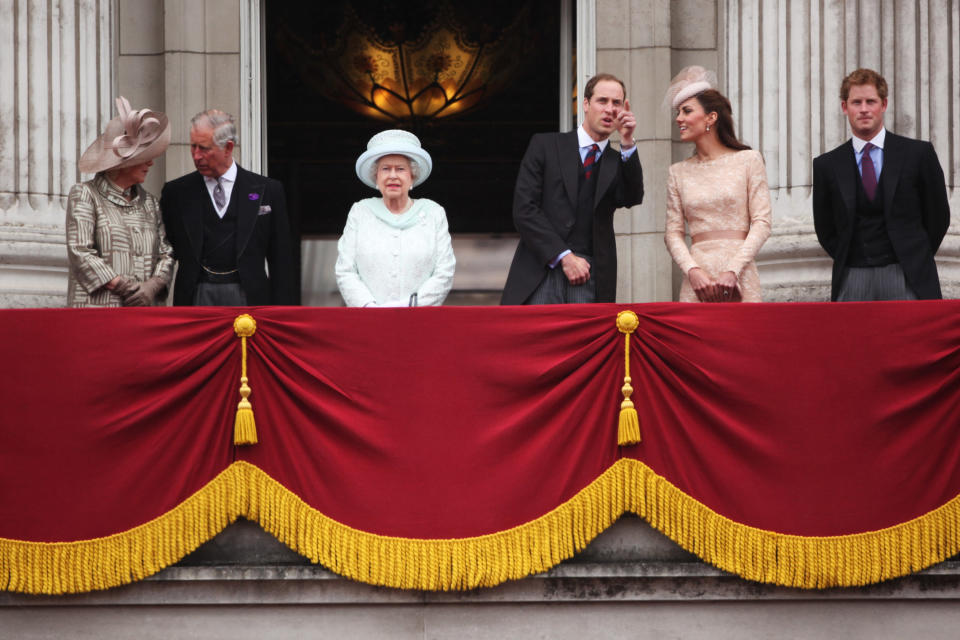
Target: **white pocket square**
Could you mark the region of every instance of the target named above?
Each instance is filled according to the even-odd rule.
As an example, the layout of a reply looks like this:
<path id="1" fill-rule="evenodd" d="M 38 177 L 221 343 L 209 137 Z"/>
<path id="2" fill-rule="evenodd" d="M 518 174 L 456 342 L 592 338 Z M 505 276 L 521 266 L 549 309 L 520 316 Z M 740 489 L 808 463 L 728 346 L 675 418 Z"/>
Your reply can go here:
<path id="1" fill-rule="evenodd" d="M 265 205 L 259 207 L 258 215 L 265 215 L 271 213 L 271 209 L 272 210 L 270 205 Z"/>

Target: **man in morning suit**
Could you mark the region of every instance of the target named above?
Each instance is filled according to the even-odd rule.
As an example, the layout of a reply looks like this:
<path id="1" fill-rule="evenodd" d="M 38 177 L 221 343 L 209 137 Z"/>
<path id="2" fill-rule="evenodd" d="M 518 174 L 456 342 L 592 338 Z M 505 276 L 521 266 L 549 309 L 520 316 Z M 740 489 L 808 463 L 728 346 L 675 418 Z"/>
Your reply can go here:
<path id="1" fill-rule="evenodd" d="M 237 142 L 236 126 L 232 115 L 213 109 L 198 113 L 191 121 L 191 152 L 196 171 L 164 184 L 160 204 L 167 234 L 179 264 L 174 287 L 174 304 L 226 306 L 297 304 L 297 297 L 293 253 L 283 187 L 278 181 L 244 170 L 235 163 L 232 154 Z"/>
<path id="2" fill-rule="evenodd" d="M 515 187 L 513 217 L 520 239 L 503 292 L 501 304 L 537 304 L 614 302 L 616 294 L 617 260 L 612 216 L 616 208 L 640 205 L 644 194 L 642 172 L 633 136 L 636 124 L 622 81 L 609 74 L 598 74 L 589 80 L 584 89 L 584 121 L 577 131 L 562 133 L 543 133 L 534 135 L 523 158 Z M 607 139 L 617 129 L 620 134 L 620 150 L 611 149 Z"/>
<path id="3" fill-rule="evenodd" d="M 847 301 L 938 299 L 942 297 L 934 256 L 949 226 L 950 215 L 943 171 L 931 143 L 898 136 L 884 129 L 883 115 L 887 107 L 888 86 L 883 77 L 870 69 L 858 69 L 844 79 L 840 91 L 841 107 L 849 120 L 853 137 L 839 147 L 816 158 L 813 164 L 813 207 L 815 227 L 820 244 L 833 259 L 832 301 Z"/>

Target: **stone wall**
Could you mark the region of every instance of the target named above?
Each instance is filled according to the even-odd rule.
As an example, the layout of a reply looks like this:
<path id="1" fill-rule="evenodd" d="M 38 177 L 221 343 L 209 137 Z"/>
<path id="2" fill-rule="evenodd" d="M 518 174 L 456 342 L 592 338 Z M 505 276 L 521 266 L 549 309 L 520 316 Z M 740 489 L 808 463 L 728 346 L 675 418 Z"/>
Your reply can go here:
<path id="1" fill-rule="evenodd" d="M 254 10 L 259 17 L 259 2 L 244 0 L 119 0 L 119 47 L 118 62 L 119 90 L 135 105 L 146 105 L 163 111 L 170 117 L 172 140 L 164 161 L 153 167 L 145 186 L 156 195 L 165 181 L 193 171 L 189 148 L 189 123 L 192 116 L 206 108 L 219 108 L 238 117 L 241 141 L 235 158 L 246 167 L 257 172 L 260 168 L 260 128 L 250 124 L 249 59 L 255 44 L 250 36 L 250 12 Z"/>
<path id="2" fill-rule="evenodd" d="M 597 70 L 611 72 L 624 79 L 638 123 L 635 136 L 644 170 L 645 196 L 643 204 L 628 211 L 619 211 L 615 217 L 619 267 L 617 300 L 625 302 L 669 301 L 675 299 L 682 276 L 674 266 L 663 242 L 665 219 L 667 173 L 670 163 L 678 159 L 672 140 L 675 127 L 670 109 L 663 104 L 665 92 L 674 73 L 688 64 L 700 64 L 712 69 L 718 69 L 720 29 L 717 0 L 617 0 L 598 4 L 596 34 Z"/>

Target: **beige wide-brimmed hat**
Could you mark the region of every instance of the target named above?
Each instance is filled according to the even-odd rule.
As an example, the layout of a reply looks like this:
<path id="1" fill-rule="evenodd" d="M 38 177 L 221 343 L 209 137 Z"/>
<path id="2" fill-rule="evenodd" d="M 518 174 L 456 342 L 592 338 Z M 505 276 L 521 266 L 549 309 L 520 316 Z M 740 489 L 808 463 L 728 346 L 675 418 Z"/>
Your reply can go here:
<path id="1" fill-rule="evenodd" d="M 93 173 L 140 164 L 160 156 L 168 147 L 171 135 L 169 120 L 165 114 L 147 109 L 132 111 L 129 101 L 121 96 L 116 101 L 119 114 L 108 123 L 104 131 L 83 153 L 78 163 L 80 171 L 86 173 Z"/>
<path id="2" fill-rule="evenodd" d="M 376 189 L 376 184 L 371 178 L 371 169 L 380 158 L 390 155 L 403 155 L 416 161 L 419 166 L 419 175 L 411 186 L 416 186 L 425 181 L 432 171 L 432 160 L 429 154 L 423 149 L 417 136 L 404 130 L 394 129 L 381 132 L 373 136 L 367 144 L 367 149 L 358 159 L 356 163 L 356 172 L 359 179 L 365 184 Z"/>

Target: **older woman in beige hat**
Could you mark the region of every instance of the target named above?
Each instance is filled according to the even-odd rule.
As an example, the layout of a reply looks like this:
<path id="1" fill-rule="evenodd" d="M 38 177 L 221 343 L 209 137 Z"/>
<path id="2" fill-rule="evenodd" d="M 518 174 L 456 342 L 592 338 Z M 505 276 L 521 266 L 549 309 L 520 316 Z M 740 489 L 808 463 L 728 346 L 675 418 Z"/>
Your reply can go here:
<path id="1" fill-rule="evenodd" d="M 163 303 L 171 280 L 174 262 L 172 247 L 167 240 L 157 200 L 141 186 L 155 158 L 164 153 L 170 141 L 170 125 L 166 115 L 146 109 L 131 110 L 129 102 L 121 96 L 117 101 L 119 115 L 108 123 L 105 130 L 81 156 L 78 166 L 83 173 L 95 173 L 93 180 L 73 185 L 68 198 L 66 216 L 67 249 L 69 261 L 68 307 L 86 307 L 150 306 Z"/>
<path id="2" fill-rule="evenodd" d="M 432 160 L 415 135 L 404 130 L 387 130 L 374 135 L 356 164 L 357 177 L 365 184 L 379 191 L 381 195 L 356 202 L 351 209 L 343 234 L 339 241 L 336 274 L 338 287 L 347 306 L 429 306 L 442 304 L 452 286 L 455 262 L 444 208 L 430 199 L 409 197 L 411 189 L 426 180 L 432 169 Z"/>

